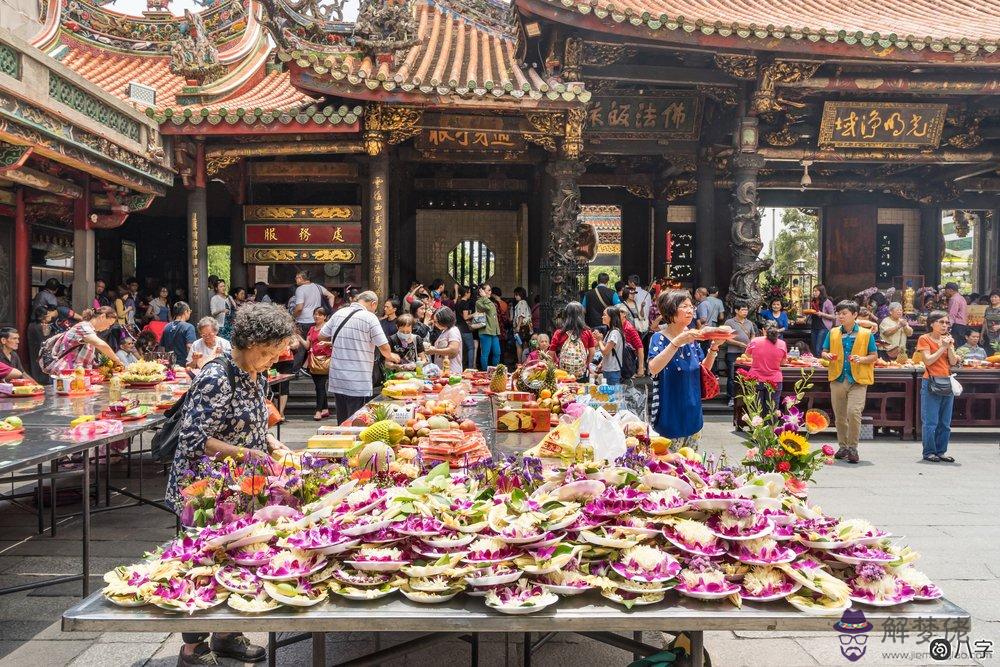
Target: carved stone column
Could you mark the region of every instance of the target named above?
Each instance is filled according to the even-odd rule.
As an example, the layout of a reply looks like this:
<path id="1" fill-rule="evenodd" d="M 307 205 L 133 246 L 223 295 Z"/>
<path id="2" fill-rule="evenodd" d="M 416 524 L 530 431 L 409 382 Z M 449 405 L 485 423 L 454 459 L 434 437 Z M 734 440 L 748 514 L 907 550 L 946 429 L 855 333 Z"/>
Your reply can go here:
<path id="1" fill-rule="evenodd" d="M 577 178 L 585 172 L 585 166 L 576 160 L 558 159 L 547 165 L 547 172 L 551 178 L 551 224 L 541 265 L 542 309 L 543 328 L 549 328 L 554 318 L 568 302 L 579 299 L 579 278 L 586 270 L 586 265 L 578 255 L 578 219 L 580 212 L 580 191 Z"/>
<path id="2" fill-rule="evenodd" d="M 657 182 L 654 188 L 654 198 L 652 207 L 653 227 L 652 260 L 651 274 L 648 278 L 650 283 L 665 275 L 668 202 L 665 197 L 663 182 Z"/>
<path id="3" fill-rule="evenodd" d="M 73 291 L 72 307 L 78 312 L 91 307 L 96 281 L 96 242 L 95 233 L 91 223 L 91 198 L 89 177 L 82 180 L 83 196 L 73 201 L 74 258 Z"/>
<path id="4" fill-rule="evenodd" d="M 760 213 L 757 208 L 757 174 L 767 160 L 755 153 L 739 152 L 732 160 L 732 167 L 734 183 L 733 196 L 730 206 L 731 214 L 731 248 L 733 260 L 733 268 L 727 301 L 731 309 L 736 300 L 747 302 L 752 312 L 759 310 L 762 295 L 758 281 L 760 274 L 770 268 L 772 259 L 758 259 L 763 246 L 760 234 Z"/>
<path id="5" fill-rule="evenodd" d="M 188 272 L 189 304 L 193 311 L 191 320 L 195 320 L 209 313 L 207 238 L 207 197 L 206 193 L 207 177 L 203 142 L 198 142 L 196 146 L 196 157 L 194 166 L 193 183 L 187 194 Z"/>
<path id="6" fill-rule="evenodd" d="M 387 225 L 388 199 L 388 157 L 385 150 L 370 160 L 368 189 L 368 287 L 382 299 L 387 298 L 388 280 L 388 234 Z"/>
<path id="7" fill-rule="evenodd" d="M 7 255 L 6 260 L 12 261 L 15 290 L 13 302 L 13 318 L 23 341 L 27 341 L 27 328 L 30 316 L 31 286 L 30 249 L 30 226 L 26 219 L 24 195 L 25 187 L 18 185 L 15 189 L 15 208 L 12 258 L 5 249 L 2 255 Z M 0 311 L 0 318 L 7 314 Z M 1 267 L 5 272 L 8 267 Z"/>

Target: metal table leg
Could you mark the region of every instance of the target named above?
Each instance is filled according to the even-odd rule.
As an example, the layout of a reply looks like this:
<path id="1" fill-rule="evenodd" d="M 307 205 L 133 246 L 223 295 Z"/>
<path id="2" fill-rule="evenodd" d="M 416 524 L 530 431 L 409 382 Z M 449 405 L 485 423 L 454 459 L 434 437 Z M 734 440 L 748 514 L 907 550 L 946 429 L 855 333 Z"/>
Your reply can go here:
<path id="1" fill-rule="evenodd" d="M 479 663 L 479 633 L 473 632 L 470 637 L 470 663 L 471 667 L 478 667 Z"/>
<path id="2" fill-rule="evenodd" d="M 321 632 L 314 632 L 312 635 L 312 663 L 313 667 L 326 667 L 325 633 Z"/>
<path id="3" fill-rule="evenodd" d="M 642 642 L 642 631 L 633 631 L 632 635 L 634 641 L 638 642 Z M 633 661 L 638 661 L 643 657 L 640 653 L 634 652 L 632 654 Z"/>
<path id="4" fill-rule="evenodd" d="M 276 652 L 277 648 L 276 643 L 276 632 L 269 632 L 267 639 L 267 661 L 268 667 L 276 667 Z"/>
<path id="5" fill-rule="evenodd" d="M 689 633 L 691 648 L 691 663 L 692 667 L 704 667 L 704 655 L 705 651 L 704 644 L 704 637 L 702 631 L 691 631 Z"/>
<path id="6" fill-rule="evenodd" d="M 82 594 L 85 599 L 90 593 L 90 583 L 89 579 L 90 565 L 90 523 L 91 519 L 90 504 L 90 470 L 89 453 L 84 457 L 85 463 L 83 470 L 82 487 L 83 492 L 82 497 L 82 577 Z"/>
<path id="7" fill-rule="evenodd" d="M 523 634 L 523 667 L 531 667 L 532 655 L 532 650 L 531 633 L 529 632 Z"/>
<path id="8" fill-rule="evenodd" d="M 49 483 L 50 497 L 50 537 L 56 536 L 57 516 L 57 487 L 58 481 L 56 475 L 58 471 L 58 460 L 53 460 L 50 464 L 50 471 L 51 475 Z"/>
<path id="9" fill-rule="evenodd" d="M 44 521 L 43 480 L 43 464 L 39 463 L 37 466 L 36 493 L 36 501 L 37 505 L 36 509 L 38 534 L 41 535 L 44 531 Z"/>

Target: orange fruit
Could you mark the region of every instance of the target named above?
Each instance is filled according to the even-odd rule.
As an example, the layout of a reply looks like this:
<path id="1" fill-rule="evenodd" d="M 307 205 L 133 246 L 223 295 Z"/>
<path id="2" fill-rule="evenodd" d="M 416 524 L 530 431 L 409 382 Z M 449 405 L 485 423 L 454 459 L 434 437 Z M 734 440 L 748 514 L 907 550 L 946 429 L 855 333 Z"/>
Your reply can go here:
<path id="1" fill-rule="evenodd" d="M 538 395 L 540 399 L 542 399 L 551 398 L 552 394 L 551 390 L 546 389 L 542 389 L 539 393 Z"/>

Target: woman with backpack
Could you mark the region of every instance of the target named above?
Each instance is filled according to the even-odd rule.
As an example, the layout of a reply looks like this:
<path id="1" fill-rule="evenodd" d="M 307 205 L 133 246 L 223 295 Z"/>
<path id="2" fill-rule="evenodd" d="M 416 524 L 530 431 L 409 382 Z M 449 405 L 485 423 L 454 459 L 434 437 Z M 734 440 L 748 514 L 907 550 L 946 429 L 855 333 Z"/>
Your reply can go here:
<path id="1" fill-rule="evenodd" d="M 630 379 L 635 372 L 635 351 L 628 349 L 625 343 L 622 322 L 622 310 L 616 306 L 605 309 L 602 318 L 602 323 L 609 329 L 606 335 L 594 332 L 602 355 L 600 367 L 607 385 L 620 385 L 622 381 Z"/>
<path id="2" fill-rule="evenodd" d="M 592 360 L 597 343 L 592 331 L 586 324 L 584 306 L 579 302 L 569 302 L 564 309 L 563 327 L 554 331 L 549 349 L 554 351 L 559 359 L 559 367 L 563 370 L 577 378 L 579 382 L 586 382 L 588 377 L 590 364 Z"/>
<path id="3" fill-rule="evenodd" d="M 86 309 L 82 314 L 83 320 L 61 334 L 47 340 L 41 349 L 39 363 L 43 371 L 49 376 L 58 375 L 63 371 L 72 371 L 78 366 L 88 370 L 96 366 L 95 359 L 98 351 L 107 359 L 113 360 L 116 366 L 121 366 L 114 350 L 98 334 L 107 330 L 117 322 L 117 314 L 111 306 L 104 306 L 95 310 Z"/>

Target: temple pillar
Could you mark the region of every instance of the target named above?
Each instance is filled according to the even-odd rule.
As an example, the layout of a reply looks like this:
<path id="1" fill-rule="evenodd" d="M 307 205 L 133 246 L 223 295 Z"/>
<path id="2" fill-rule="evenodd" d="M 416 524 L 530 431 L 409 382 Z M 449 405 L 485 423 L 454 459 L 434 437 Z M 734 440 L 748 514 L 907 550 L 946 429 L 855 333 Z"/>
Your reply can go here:
<path id="1" fill-rule="evenodd" d="M 920 210 L 920 247 L 919 251 L 920 263 L 926 285 L 937 286 L 941 279 L 941 267 L 943 244 L 941 221 L 941 211 L 940 207 L 922 206 Z"/>
<path id="2" fill-rule="evenodd" d="M 30 227 L 25 216 L 24 186 L 15 186 L 15 201 L 13 262 L 15 287 L 14 302 L 15 323 L 23 341 L 27 341 L 26 330 L 30 319 L 31 283 L 30 250 Z"/>
<path id="3" fill-rule="evenodd" d="M 83 181 L 83 196 L 73 201 L 74 257 L 74 268 L 72 288 L 72 308 L 79 313 L 91 306 L 94 297 L 96 273 L 96 242 L 95 233 L 90 224 L 90 194 L 89 177 Z"/>
<path id="4" fill-rule="evenodd" d="M 245 236 L 244 231 L 243 210 L 246 194 L 246 175 L 247 165 L 246 161 L 241 161 L 238 165 L 239 175 L 238 183 L 234 192 L 233 207 L 230 218 L 230 237 L 231 241 L 230 262 L 230 280 L 231 286 L 245 286 L 248 296 L 252 295 L 253 287 L 253 276 L 249 275 L 244 259 Z"/>
<path id="5" fill-rule="evenodd" d="M 733 176 L 733 192 L 730 206 L 731 218 L 731 248 L 733 260 L 733 269 L 727 299 L 730 310 L 736 301 L 747 302 L 752 313 L 759 311 L 762 295 L 758 277 L 772 265 L 772 259 L 759 259 L 763 245 L 760 235 L 760 214 L 757 208 L 757 177 L 766 160 L 757 153 L 757 118 L 745 117 L 740 119 L 734 139 L 736 149 L 731 165 Z M 703 260 L 696 255 L 697 264 L 703 264 Z"/>
<path id="6" fill-rule="evenodd" d="M 694 254 L 696 270 L 695 285 L 709 287 L 717 284 L 716 277 L 716 265 L 717 245 L 715 236 L 715 183 L 716 171 L 714 162 L 703 150 L 697 163 L 696 178 L 697 187 L 696 198 L 696 211 L 694 241 Z"/>
<path id="7" fill-rule="evenodd" d="M 647 280 L 649 269 L 649 252 L 650 214 L 651 202 L 648 198 L 627 195 L 622 206 L 621 231 L 621 280 L 626 280 L 629 275 L 635 274 L 639 275 L 641 281 Z"/>
<path id="8" fill-rule="evenodd" d="M 388 193 L 388 157 L 384 149 L 372 157 L 369 164 L 368 197 L 368 288 L 376 293 L 381 300 L 388 297 L 388 236 L 387 223 Z"/>
<path id="9" fill-rule="evenodd" d="M 207 198 L 206 194 L 207 178 L 204 145 L 201 141 L 196 146 L 196 154 L 193 183 L 187 194 L 188 268 L 188 300 L 193 312 L 191 320 L 195 320 L 209 313 L 209 300 L 207 242 L 208 238 L 207 227 Z"/>
<path id="10" fill-rule="evenodd" d="M 580 191 L 578 180 L 585 170 L 585 166 L 575 159 L 558 159 L 548 163 L 547 172 L 551 178 L 550 226 L 540 270 L 542 302 L 542 327 L 546 330 L 551 329 L 553 320 L 568 302 L 579 299 L 580 277 L 587 270 L 577 251 L 578 243 L 578 219 L 580 212 Z"/>
<path id="11" fill-rule="evenodd" d="M 652 206 L 652 217 L 653 233 L 651 274 L 648 278 L 648 284 L 666 275 L 666 242 L 667 226 L 668 202 L 663 193 L 663 184 L 658 184 L 655 190 Z"/>

